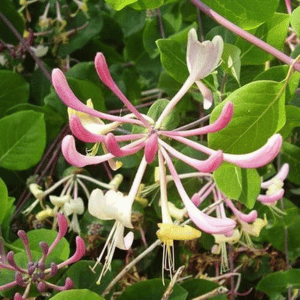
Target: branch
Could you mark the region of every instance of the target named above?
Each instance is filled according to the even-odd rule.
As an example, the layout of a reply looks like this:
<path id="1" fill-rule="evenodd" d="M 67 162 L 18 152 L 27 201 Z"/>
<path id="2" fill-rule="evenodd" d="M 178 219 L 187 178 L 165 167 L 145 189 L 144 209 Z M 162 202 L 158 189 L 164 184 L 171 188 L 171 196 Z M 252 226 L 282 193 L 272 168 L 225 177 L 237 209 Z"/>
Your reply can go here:
<path id="1" fill-rule="evenodd" d="M 300 63 L 297 62 L 292 58 L 265 42 L 234 24 L 226 19 L 204 4 L 198 0 L 191 0 L 192 5 L 193 4 L 207 15 L 213 19 L 218 23 L 244 39 L 249 42 L 260 48 L 266 52 L 272 55 L 283 62 L 289 65 L 292 65 L 294 69 L 300 72 Z"/>

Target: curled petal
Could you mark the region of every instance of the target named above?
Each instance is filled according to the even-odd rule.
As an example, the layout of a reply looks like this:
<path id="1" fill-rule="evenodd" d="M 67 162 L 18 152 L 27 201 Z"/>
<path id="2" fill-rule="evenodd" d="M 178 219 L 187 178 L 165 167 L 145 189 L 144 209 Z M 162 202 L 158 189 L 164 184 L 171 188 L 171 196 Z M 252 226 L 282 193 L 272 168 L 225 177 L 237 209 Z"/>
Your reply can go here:
<path id="1" fill-rule="evenodd" d="M 227 205 L 238 218 L 244 222 L 248 223 L 252 223 L 253 222 L 257 219 L 258 215 L 257 211 L 255 210 L 251 211 L 249 214 L 245 214 L 238 210 L 234 205 L 230 199 L 226 198 L 224 198 Z"/>
<path id="2" fill-rule="evenodd" d="M 289 165 L 290 164 L 286 163 L 282 165 L 282 166 L 278 172 L 274 177 L 267 181 L 263 182 L 262 181 L 261 188 L 262 188 L 266 189 L 271 185 L 273 184 L 275 179 L 277 179 L 283 182 L 286 178 L 288 176 L 289 170 Z"/>
<path id="3" fill-rule="evenodd" d="M 151 164 L 153 161 L 156 155 L 158 148 L 158 138 L 156 133 L 153 133 L 147 140 L 145 144 L 145 158 L 148 164 Z"/>
<path id="4" fill-rule="evenodd" d="M 130 102 L 121 91 L 115 83 L 112 78 L 109 71 L 104 55 L 101 53 L 97 53 L 96 57 L 95 58 L 95 65 L 98 75 L 102 81 L 125 105 L 132 113 L 136 115 L 137 118 L 141 120 L 143 124 L 147 127 L 149 127 L 149 123 L 146 120 L 137 110 Z"/>
<path id="5" fill-rule="evenodd" d="M 75 114 L 72 114 L 70 117 L 69 121 L 69 125 L 72 132 L 76 137 L 84 142 L 90 143 L 103 142 L 104 140 L 104 135 L 93 133 L 87 130 L 82 124 L 79 116 Z"/>
<path id="6" fill-rule="evenodd" d="M 200 229 L 206 232 L 216 234 L 220 233 L 229 235 L 229 234 L 233 233 L 233 230 L 237 223 L 234 220 L 226 218 L 218 219 L 207 215 L 198 209 L 194 204 L 189 198 L 182 184 L 174 166 L 170 158 L 165 149 L 161 148 L 161 150 L 167 164 L 179 194 L 181 197 L 188 212 L 189 216 L 196 225 Z"/>
<path id="7" fill-rule="evenodd" d="M 233 115 L 233 111 L 234 107 L 232 102 L 228 101 L 225 105 L 220 115 L 216 121 L 209 125 L 199 128 L 191 130 L 181 131 L 161 131 L 160 133 L 164 134 L 169 137 L 176 136 L 186 137 L 191 136 L 216 132 L 221 130 L 230 122 Z"/>
<path id="8" fill-rule="evenodd" d="M 259 201 L 263 203 L 273 203 L 279 200 L 283 197 L 284 193 L 284 189 L 280 189 L 277 193 L 269 195 L 259 195 L 257 199 Z"/>
<path id="9" fill-rule="evenodd" d="M 161 140 L 159 140 L 159 141 L 168 152 L 173 156 L 179 159 L 201 172 L 212 172 L 217 169 L 222 162 L 223 160 L 223 154 L 221 150 L 214 152 L 209 158 L 204 161 L 198 160 L 187 156 L 181 153 Z"/>
<path id="10" fill-rule="evenodd" d="M 108 133 L 105 138 L 105 144 L 108 151 L 116 157 L 126 156 L 131 155 L 137 152 L 142 148 L 143 148 L 145 143 L 142 141 L 136 146 L 131 147 L 129 146 L 130 144 L 126 147 L 127 149 L 125 150 L 125 147 L 121 148 L 120 147 L 113 133 Z"/>
<path id="11" fill-rule="evenodd" d="M 117 235 L 116 240 L 116 247 L 122 250 L 126 250 L 130 249 L 131 246 L 134 240 L 134 235 L 131 231 L 126 234 L 126 236 L 124 236 L 124 226 L 120 226 L 120 230 Z"/>
<path id="12" fill-rule="evenodd" d="M 98 164 L 108 160 L 109 159 L 113 158 L 114 156 L 110 153 L 98 156 L 86 156 L 81 154 L 76 150 L 74 137 L 70 135 L 66 135 L 62 142 L 62 152 L 65 158 L 71 165 L 79 167 L 85 167 L 83 166 Z"/>
<path id="13" fill-rule="evenodd" d="M 200 210 L 190 201 L 185 200 L 184 203 L 189 215 L 189 216 L 195 225 L 200 229 L 208 233 L 213 234 L 225 234 L 229 232 L 232 232 L 236 225 L 236 223 L 234 220 L 227 218 L 215 218 L 207 215 Z"/>
<path id="14" fill-rule="evenodd" d="M 203 108 L 206 110 L 210 108 L 212 106 L 213 102 L 213 95 L 211 91 L 202 81 L 198 80 L 196 83 L 203 97 Z"/>
<path id="15" fill-rule="evenodd" d="M 57 266 L 58 269 L 62 268 L 68 265 L 76 262 L 82 258 L 85 252 L 85 245 L 84 241 L 81 237 L 77 236 L 76 239 L 76 250 L 72 257 L 71 257 L 67 260 L 63 262 Z"/>
<path id="16" fill-rule="evenodd" d="M 58 95 L 63 102 L 69 107 L 75 110 L 83 112 L 99 118 L 104 119 L 121 122 L 122 123 L 126 122 L 131 123 L 140 124 L 140 121 L 123 117 L 119 117 L 99 112 L 89 107 L 84 104 L 75 96 L 67 82 L 66 78 L 63 73 L 60 69 L 54 69 L 52 72 L 52 82 L 55 89 Z"/>
<path id="17" fill-rule="evenodd" d="M 243 168 L 257 168 L 261 167 L 265 165 L 275 158 L 278 154 L 280 150 L 282 143 L 282 138 L 280 134 L 276 134 L 269 138 L 267 142 L 264 146 L 257 150 L 253 152 L 246 154 L 236 154 L 238 155 L 224 153 L 223 155 L 225 161 L 235 164 Z"/>

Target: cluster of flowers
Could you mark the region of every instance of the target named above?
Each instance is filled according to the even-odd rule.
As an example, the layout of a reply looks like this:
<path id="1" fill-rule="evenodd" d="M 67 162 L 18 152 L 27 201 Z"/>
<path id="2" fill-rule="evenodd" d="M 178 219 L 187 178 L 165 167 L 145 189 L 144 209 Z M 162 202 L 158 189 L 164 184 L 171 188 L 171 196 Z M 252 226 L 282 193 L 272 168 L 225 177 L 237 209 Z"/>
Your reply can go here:
<path id="1" fill-rule="evenodd" d="M 59 286 L 47 281 L 57 274 L 59 270 L 67 266 L 76 262 L 82 258 L 85 252 L 85 244 L 82 238 L 78 236 L 76 238 L 76 249 L 74 254 L 67 260 L 59 264 L 51 262 L 50 266 L 46 266 L 46 260 L 58 244 L 61 239 L 65 236 L 68 228 L 68 224 L 66 219 L 63 214 L 58 214 L 57 217 L 59 230 L 56 237 L 50 246 L 43 242 L 40 243 L 40 247 L 42 252 L 42 256 L 38 261 L 34 262 L 32 252 L 30 248 L 28 236 L 25 231 L 21 230 L 18 231 L 18 237 L 22 240 L 28 259 L 27 269 L 18 266 L 14 258 L 15 252 L 11 251 L 6 254 L 5 253 L 2 240 L 0 238 L 0 249 L 1 257 L 0 268 L 15 273 L 15 280 L 0 287 L 0 291 L 17 287 L 25 288 L 23 294 L 16 292 L 14 296 L 14 300 L 23 300 L 27 298 L 33 285 L 35 285 L 39 292 L 44 293 L 49 289 L 53 289 L 59 291 L 67 290 L 73 288 L 73 283 L 70 278 L 66 278 L 64 286 Z"/>
<path id="2" fill-rule="evenodd" d="M 220 165 L 224 161 L 234 164 L 243 168 L 258 168 L 268 163 L 275 158 L 279 151 L 282 143 L 282 137 L 278 134 L 273 135 L 263 147 L 251 153 L 238 155 L 224 153 L 220 150 L 214 150 L 188 138 L 200 135 L 220 131 L 229 123 L 233 115 L 233 103 L 227 102 L 217 120 L 209 125 L 199 128 L 187 130 L 181 129 L 168 130 L 166 121 L 169 115 L 177 104 L 195 82 L 204 98 L 204 109 L 209 108 L 212 104 L 212 93 L 201 80 L 215 70 L 219 65 L 223 49 L 223 39 L 218 35 L 211 41 L 206 41 L 202 43 L 198 41 L 196 32 L 193 28 L 188 34 L 187 57 L 187 64 L 189 72 L 189 76 L 179 91 L 168 103 L 156 121 L 147 115 L 141 114 L 130 102 L 115 83 L 110 74 L 105 58 L 101 52 L 97 54 L 95 60 L 96 71 L 102 81 L 124 104 L 131 113 L 123 116 L 115 116 L 94 110 L 90 100 L 86 106 L 72 92 L 63 73 L 58 69 L 53 70 L 52 77 L 54 88 L 61 99 L 70 109 L 69 125 L 73 135 L 68 135 L 64 139 L 62 143 L 62 151 L 66 160 L 73 165 L 79 167 L 110 161 L 110 165 L 115 169 L 121 165 L 113 159 L 130 155 L 142 150 L 144 154 L 136 173 L 131 187 L 127 195 L 111 190 L 105 194 L 99 189 L 93 190 L 89 198 L 89 212 L 94 216 L 103 220 L 117 220 L 109 236 L 97 263 L 101 260 L 107 247 L 107 254 L 100 278 L 109 268 L 115 247 L 122 249 L 129 249 L 134 239 L 131 230 L 124 238 L 124 228 L 133 228 L 131 221 L 131 207 L 140 187 L 147 165 L 158 160 L 160 195 L 162 218 L 157 235 L 164 245 L 163 267 L 172 273 L 174 269 L 173 254 L 172 248 L 174 240 L 184 240 L 199 237 L 202 231 L 218 236 L 227 237 L 234 236 L 237 222 L 249 224 L 257 221 L 257 212 L 253 211 L 246 215 L 239 211 L 234 205 L 231 200 L 222 195 L 211 179 L 211 172 L 215 171 Z M 209 182 L 193 197 L 189 197 L 171 158 L 178 159 L 192 167 L 196 170 L 199 177 L 210 178 Z M 174 222 L 171 215 L 167 192 L 168 176 L 171 176 L 182 200 L 187 214 L 198 229 Z M 262 183 L 262 188 L 268 188 L 267 194 L 259 196 L 258 200 L 264 203 L 276 203 L 283 195 L 282 183 L 288 171 L 286 164 L 281 171 L 271 181 Z M 166 141 L 172 140 L 208 155 L 207 160 L 199 160 L 188 156 L 178 151 Z M 89 143 L 95 143 L 95 149 L 102 145 L 105 154 L 97 155 L 97 151 L 83 155 L 77 151 L 74 136 L 83 141 Z M 211 192 L 213 195 L 214 203 L 212 207 L 202 211 L 197 207 Z M 138 133 L 119 134 L 123 131 L 117 130 L 124 124 L 129 124 L 141 127 Z M 236 218 L 227 217 L 225 213 L 225 204 L 231 209 Z M 103 119 L 111 122 L 104 124 Z M 170 175 L 166 175 L 168 168 Z"/>

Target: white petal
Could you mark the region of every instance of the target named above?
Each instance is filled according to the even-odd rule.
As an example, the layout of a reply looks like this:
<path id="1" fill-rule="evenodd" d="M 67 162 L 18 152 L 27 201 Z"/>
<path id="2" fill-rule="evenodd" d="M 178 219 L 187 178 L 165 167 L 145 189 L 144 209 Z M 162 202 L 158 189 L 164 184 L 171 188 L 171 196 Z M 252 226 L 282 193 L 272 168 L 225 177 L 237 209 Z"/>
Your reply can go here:
<path id="1" fill-rule="evenodd" d="M 106 214 L 106 204 L 105 197 L 101 189 L 96 189 L 94 190 L 93 190 L 90 196 L 88 204 L 88 210 L 91 215 L 99 219 L 103 220 L 107 220 L 114 219 L 107 215 Z"/>

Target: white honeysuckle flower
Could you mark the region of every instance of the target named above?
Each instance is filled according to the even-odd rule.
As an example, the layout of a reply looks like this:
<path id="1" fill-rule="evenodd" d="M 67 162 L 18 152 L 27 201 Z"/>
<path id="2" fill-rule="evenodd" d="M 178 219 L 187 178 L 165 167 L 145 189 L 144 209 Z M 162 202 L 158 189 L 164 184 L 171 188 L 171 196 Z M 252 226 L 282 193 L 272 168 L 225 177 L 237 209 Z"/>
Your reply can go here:
<path id="1" fill-rule="evenodd" d="M 103 275 L 109 270 L 113 256 L 116 247 L 123 250 L 127 250 L 131 247 L 134 237 L 133 232 L 129 232 L 124 238 L 124 231 L 125 227 L 129 228 L 133 228 L 131 221 L 131 214 L 132 200 L 128 196 L 124 196 L 121 192 L 110 190 L 105 194 L 99 189 L 93 190 L 89 199 L 88 210 L 91 215 L 101 220 L 116 220 L 116 221 L 107 239 L 103 249 L 93 269 L 93 271 L 100 262 L 107 248 L 107 255 L 99 278 L 96 284 L 99 284 Z"/>
<path id="2" fill-rule="evenodd" d="M 56 209 L 62 208 L 66 205 L 65 204 L 71 201 L 71 196 L 69 195 L 58 196 L 50 195 L 49 197 L 52 204 L 56 207 L 58 208 Z"/>
<path id="3" fill-rule="evenodd" d="M 77 215 L 80 215 L 84 213 L 84 204 L 83 200 L 79 197 L 75 199 L 73 199 L 69 202 L 67 202 L 64 206 L 64 212 L 66 216 L 68 216 L 72 215 L 72 219 L 69 226 L 69 231 L 73 230 L 75 232 L 80 233 L 80 228 Z"/>
<path id="4" fill-rule="evenodd" d="M 203 82 L 199 81 L 211 73 L 219 66 L 223 50 L 224 45 L 222 37 L 218 35 L 214 37 L 212 41 L 205 41 L 201 43 L 198 39 L 196 31 L 193 27 L 189 32 L 188 36 L 187 53 L 187 64 L 190 75 L 191 80 L 196 83 L 204 99 L 203 104 L 205 110 L 211 107 L 213 99 L 211 91 L 206 86 Z"/>
<path id="5" fill-rule="evenodd" d="M 188 36 L 187 53 L 187 64 L 190 75 L 196 80 L 194 81 L 200 80 L 204 78 L 212 72 L 218 66 L 220 62 L 224 44 L 221 36 L 215 36 L 212 41 L 199 42 L 196 31 L 193 27 L 189 32 Z"/>
<path id="6" fill-rule="evenodd" d="M 41 200 L 44 196 L 44 192 L 41 187 L 37 184 L 35 183 L 33 183 L 29 185 L 29 188 L 31 192 L 36 198 L 36 199 Z"/>

